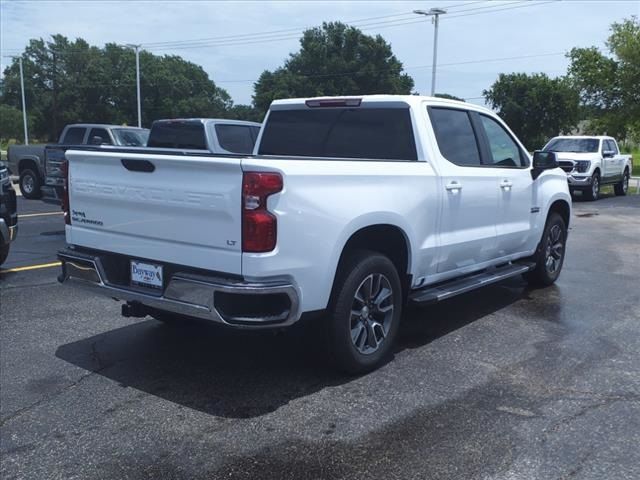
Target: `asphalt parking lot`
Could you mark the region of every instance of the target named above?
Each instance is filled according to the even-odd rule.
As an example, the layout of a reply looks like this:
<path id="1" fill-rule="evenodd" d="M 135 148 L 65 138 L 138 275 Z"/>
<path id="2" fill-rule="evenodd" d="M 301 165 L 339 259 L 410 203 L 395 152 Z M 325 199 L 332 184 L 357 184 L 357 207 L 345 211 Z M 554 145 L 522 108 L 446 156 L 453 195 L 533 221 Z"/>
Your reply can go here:
<path id="1" fill-rule="evenodd" d="M 341 376 L 323 367 L 312 336 L 295 329 L 280 335 L 236 333 L 202 324 L 168 327 L 150 319 L 133 320 L 120 317 L 118 303 L 57 284 L 58 267 L 21 268 L 55 262 L 55 253 L 64 243 L 62 218 L 52 206 L 19 198 L 20 232 L 0 279 L 0 472 L 2 479 L 100 479 L 224 479 L 418 478 L 441 479 L 640 479 L 640 194 L 623 198 L 608 196 L 597 202 L 576 202 L 564 271 L 555 287 L 530 291 L 520 279 L 479 290 L 429 308 L 406 313 L 394 359 L 378 371 L 356 378 Z"/>

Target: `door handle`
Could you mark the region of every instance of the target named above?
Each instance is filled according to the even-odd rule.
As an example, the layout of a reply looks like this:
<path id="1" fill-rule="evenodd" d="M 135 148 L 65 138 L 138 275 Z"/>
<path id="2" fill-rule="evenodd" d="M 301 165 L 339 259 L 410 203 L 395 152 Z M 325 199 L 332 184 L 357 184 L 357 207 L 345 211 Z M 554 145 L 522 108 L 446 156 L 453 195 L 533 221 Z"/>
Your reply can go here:
<path id="1" fill-rule="evenodd" d="M 462 190 L 462 184 L 456 181 L 450 181 L 445 187 L 446 190 L 452 192 L 458 192 Z"/>
<path id="2" fill-rule="evenodd" d="M 510 189 L 513 185 L 514 184 L 510 181 L 508 180 L 504 180 L 500 183 L 500 187 L 503 189 Z"/>

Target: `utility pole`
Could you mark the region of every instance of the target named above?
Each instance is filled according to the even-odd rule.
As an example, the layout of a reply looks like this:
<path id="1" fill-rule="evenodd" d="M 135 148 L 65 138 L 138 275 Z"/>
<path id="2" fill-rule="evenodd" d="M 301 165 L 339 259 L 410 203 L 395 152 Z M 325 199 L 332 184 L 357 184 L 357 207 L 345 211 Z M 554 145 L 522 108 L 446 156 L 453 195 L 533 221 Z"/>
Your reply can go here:
<path id="1" fill-rule="evenodd" d="M 137 100 L 137 105 L 138 127 L 140 128 L 142 127 L 141 118 L 141 100 L 140 77 L 139 52 L 141 45 L 139 44 L 126 44 L 126 46 L 135 49 L 136 67 L 136 78 Z"/>
<path id="2" fill-rule="evenodd" d="M 438 37 L 439 15 L 447 13 L 446 10 L 439 8 L 433 8 L 428 11 L 422 10 L 414 10 L 413 13 L 421 15 L 429 16 L 433 16 L 434 30 L 434 37 L 433 58 L 432 71 L 431 92 L 431 96 L 434 96 L 435 92 L 436 75 L 437 59 L 437 45 Z"/>
<path id="3" fill-rule="evenodd" d="M 18 59 L 19 65 L 21 91 L 22 109 L 23 119 L 24 137 L 24 141 L 25 145 L 29 145 L 28 138 L 28 131 L 27 120 L 26 107 L 25 94 L 24 83 L 23 64 L 21 56 L 7 56 L 4 58 Z"/>

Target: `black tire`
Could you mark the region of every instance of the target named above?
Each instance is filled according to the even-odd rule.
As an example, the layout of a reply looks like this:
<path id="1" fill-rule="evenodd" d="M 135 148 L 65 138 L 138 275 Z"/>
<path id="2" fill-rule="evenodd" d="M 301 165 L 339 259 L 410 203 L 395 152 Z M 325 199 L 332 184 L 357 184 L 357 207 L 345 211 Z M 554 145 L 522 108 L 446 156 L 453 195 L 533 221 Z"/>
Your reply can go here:
<path id="1" fill-rule="evenodd" d="M 561 272 L 564 260 L 566 250 L 567 228 L 564 220 L 558 213 L 552 212 L 548 217 L 539 246 L 534 256 L 530 258 L 535 264 L 535 268 L 524 275 L 529 284 L 533 286 L 550 286 L 556 281 Z M 551 256 L 554 260 L 549 260 Z"/>
<path id="2" fill-rule="evenodd" d="M 340 267 L 336 277 L 328 314 L 328 347 L 331 360 L 335 367 L 350 374 L 357 374 L 370 371 L 380 366 L 391 352 L 398 329 L 402 312 L 403 298 L 401 283 L 397 270 L 389 258 L 377 252 L 357 250 Z M 359 316 L 352 313 L 355 309 L 359 310 Z M 366 291 L 371 292 L 367 298 Z"/>
<path id="3" fill-rule="evenodd" d="M 615 195 L 620 196 L 624 196 L 627 194 L 629 183 L 629 179 L 630 175 L 628 170 L 625 170 L 623 177 L 620 182 L 614 185 L 614 189 Z"/>
<path id="4" fill-rule="evenodd" d="M 0 246 L 0 266 L 5 262 L 9 254 L 10 246 L 10 244 L 8 244 Z"/>
<path id="5" fill-rule="evenodd" d="M 594 201 L 598 199 L 600 194 L 600 174 L 596 171 L 592 177 L 592 184 L 591 188 L 584 189 L 584 194 L 588 200 Z"/>
<path id="6" fill-rule="evenodd" d="M 30 169 L 25 169 L 20 172 L 19 187 L 23 197 L 27 199 L 38 199 L 42 197 L 41 191 L 42 181 L 37 173 Z"/>

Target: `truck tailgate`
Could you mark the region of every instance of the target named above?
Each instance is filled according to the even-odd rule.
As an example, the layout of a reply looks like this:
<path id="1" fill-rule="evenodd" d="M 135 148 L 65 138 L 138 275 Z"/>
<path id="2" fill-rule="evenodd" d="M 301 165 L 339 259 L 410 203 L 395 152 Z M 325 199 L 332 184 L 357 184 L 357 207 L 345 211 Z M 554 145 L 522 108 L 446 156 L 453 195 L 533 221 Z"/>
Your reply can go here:
<path id="1" fill-rule="evenodd" d="M 78 150 L 67 150 L 66 154 L 69 164 L 71 225 L 66 227 L 67 243 L 74 245 L 123 254 L 131 257 L 194 267 L 233 274 L 241 274 L 241 202 L 242 172 L 239 158 L 227 157 L 191 156 L 144 153 L 105 152 Z"/>

